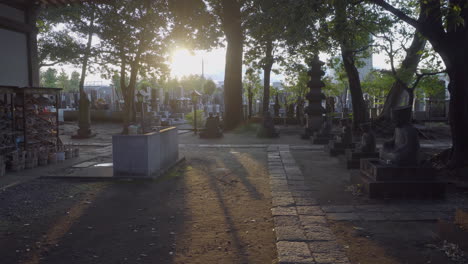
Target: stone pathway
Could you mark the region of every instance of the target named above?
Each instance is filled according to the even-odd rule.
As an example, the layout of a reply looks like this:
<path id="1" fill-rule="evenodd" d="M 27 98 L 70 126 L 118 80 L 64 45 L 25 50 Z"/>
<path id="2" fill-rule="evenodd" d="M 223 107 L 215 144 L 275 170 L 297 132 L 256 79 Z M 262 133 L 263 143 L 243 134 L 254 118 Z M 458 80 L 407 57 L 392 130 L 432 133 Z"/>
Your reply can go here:
<path id="1" fill-rule="evenodd" d="M 300 170 L 291 154 L 289 145 L 269 145 L 267 149 L 268 157 L 268 166 L 272 196 L 272 214 L 274 218 L 276 236 L 277 242 L 278 260 L 280 264 L 290 264 L 294 263 L 309 264 L 346 264 L 350 263 L 343 248 L 338 244 L 334 235 L 328 225 L 324 212 L 313 197 L 313 191 L 314 187 L 305 186 L 304 178 Z"/>
<path id="2" fill-rule="evenodd" d="M 367 205 L 325 206 L 320 207 L 326 214 L 327 219 L 335 221 L 436 221 L 440 219 L 450 219 L 453 215 L 456 209 L 461 207 L 456 204 L 443 204 L 437 205 L 418 204 L 416 203 L 404 205 L 400 204 L 396 205 L 378 204 Z"/>
<path id="3" fill-rule="evenodd" d="M 278 145 L 256 144 L 179 144 L 180 147 L 187 147 L 210 148 L 267 148 L 270 146 L 280 146 Z M 324 151 L 324 145 L 289 145 L 291 150 L 314 151 Z M 421 147 L 432 148 L 448 148 L 451 144 L 447 142 L 442 142 L 422 141 Z M 383 144 L 377 144 L 377 147 L 381 148 Z"/>
<path id="4" fill-rule="evenodd" d="M 179 144 L 179 147 L 187 147 L 208 148 L 267 148 L 270 146 L 279 146 L 277 145 L 255 144 L 249 144 L 251 145 L 243 144 Z M 290 145 L 290 149 L 294 150 L 315 151 L 323 151 L 324 146 L 320 145 Z"/>

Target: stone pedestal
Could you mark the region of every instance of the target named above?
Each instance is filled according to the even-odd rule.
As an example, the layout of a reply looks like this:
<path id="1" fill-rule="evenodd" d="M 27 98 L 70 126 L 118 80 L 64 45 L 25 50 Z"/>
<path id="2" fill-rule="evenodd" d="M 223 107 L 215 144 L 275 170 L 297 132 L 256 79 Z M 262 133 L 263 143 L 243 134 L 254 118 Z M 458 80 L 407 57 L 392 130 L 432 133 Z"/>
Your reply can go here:
<path id="1" fill-rule="evenodd" d="M 428 167 L 404 167 L 386 164 L 382 160 L 376 159 L 365 159 L 361 161 L 359 180 L 368 194 L 370 198 L 382 199 L 393 198 L 406 199 L 410 198 L 423 199 L 439 199 L 445 196 L 446 183 L 437 180 L 435 168 Z"/>
<path id="2" fill-rule="evenodd" d="M 352 149 L 346 149 L 345 154 L 345 160 L 346 168 L 349 169 L 360 169 L 360 165 L 361 159 L 378 159 L 379 157 L 379 152 L 358 152 Z"/>
<path id="3" fill-rule="evenodd" d="M 275 138 L 279 137 L 279 133 L 277 132 L 275 128 L 262 126 L 259 126 L 258 130 L 257 131 L 257 137 L 262 138 Z"/>
<path id="4" fill-rule="evenodd" d="M 345 154 L 346 149 L 354 149 L 355 147 L 355 143 L 347 144 L 345 144 L 336 140 L 330 140 L 328 144 L 324 147 L 325 152 L 329 153 L 330 156 L 334 156 L 341 155 Z"/>
<path id="5" fill-rule="evenodd" d="M 316 132 L 316 134 L 315 132 L 311 138 L 311 142 L 312 144 L 323 145 L 327 145 L 331 139 L 332 141 L 335 136 L 336 135 L 331 134 L 325 134 L 327 135 L 321 134 L 320 134 Z"/>
<path id="6" fill-rule="evenodd" d="M 112 137 L 113 157 L 113 162 L 114 176 L 120 176 L 140 178 L 148 178 L 157 177 L 169 169 L 178 162 L 179 157 L 178 144 L 178 137 L 177 128 L 173 127 L 156 132 L 138 135 L 115 135 Z"/>
<path id="7" fill-rule="evenodd" d="M 91 128 L 90 102 L 89 101 L 86 95 L 87 94 L 82 93 L 80 96 L 79 110 L 78 117 L 78 124 L 79 128 L 77 132 L 77 134 L 72 136 L 73 139 L 83 139 L 90 138 L 95 136 L 96 135 L 92 133 Z"/>
<path id="8" fill-rule="evenodd" d="M 270 112 L 265 112 L 263 118 L 262 123 L 259 127 L 257 131 L 257 137 L 264 138 L 274 138 L 279 137 L 279 134 L 276 129 L 274 125 L 274 122 L 271 116 Z"/>
<path id="9" fill-rule="evenodd" d="M 223 137 L 223 133 L 222 132 L 218 130 L 219 131 L 214 131 L 206 129 L 202 129 L 204 130 L 199 130 L 199 137 L 203 139 L 212 139 L 221 138 Z"/>
<path id="10" fill-rule="evenodd" d="M 309 139 L 315 132 L 319 131 L 322 125 L 323 121 L 323 117 L 321 116 L 313 116 L 309 115 L 307 118 L 306 124 L 305 133 L 303 136 L 303 139 Z M 310 111 L 310 109 L 306 109 L 306 111 Z"/>

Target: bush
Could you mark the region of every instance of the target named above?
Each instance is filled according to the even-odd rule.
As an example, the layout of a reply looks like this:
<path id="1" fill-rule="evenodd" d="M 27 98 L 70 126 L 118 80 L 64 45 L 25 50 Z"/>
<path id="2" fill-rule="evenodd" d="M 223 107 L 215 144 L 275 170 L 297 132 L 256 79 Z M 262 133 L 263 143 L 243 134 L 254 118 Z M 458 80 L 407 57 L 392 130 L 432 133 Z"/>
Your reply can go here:
<path id="1" fill-rule="evenodd" d="M 206 122 L 204 117 L 203 116 L 203 110 L 198 110 L 196 111 L 197 117 L 197 128 L 201 128 L 205 126 L 205 122 Z M 187 120 L 188 124 L 193 125 L 191 126 L 195 127 L 194 121 L 195 122 L 194 118 L 194 114 L 195 113 L 191 112 L 185 115 L 185 119 Z"/>

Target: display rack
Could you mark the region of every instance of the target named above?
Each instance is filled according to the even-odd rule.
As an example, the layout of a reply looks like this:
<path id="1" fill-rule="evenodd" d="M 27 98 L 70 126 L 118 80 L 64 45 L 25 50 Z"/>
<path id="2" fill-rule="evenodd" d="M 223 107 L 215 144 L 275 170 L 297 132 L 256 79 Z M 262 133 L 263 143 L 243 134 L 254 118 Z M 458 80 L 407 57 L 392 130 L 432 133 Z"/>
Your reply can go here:
<path id="1" fill-rule="evenodd" d="M 19 145 L 26 151 L 34 149 L 45 148 L 56 150 L 62 145 L 59 136 L 59 125 L 58 110 L 60 93 L 61 89 L 57 88 L 29 87 L 16 89 L 15 106 L 15 129 L 22 132 L 22 137 L 19 141 Z"/>
<path id="2" fill-rule="evenodd" d="M 13 151 L 17 148 L 16 140 L 18 133 L 15 129 L 14 122 L 15 124 L 15 117 L 14 110 L 15 112 L 14 102 L 15 94 L 18 87 L 10 86 L 0 86 L 0 156 L 7 154 Z"/>

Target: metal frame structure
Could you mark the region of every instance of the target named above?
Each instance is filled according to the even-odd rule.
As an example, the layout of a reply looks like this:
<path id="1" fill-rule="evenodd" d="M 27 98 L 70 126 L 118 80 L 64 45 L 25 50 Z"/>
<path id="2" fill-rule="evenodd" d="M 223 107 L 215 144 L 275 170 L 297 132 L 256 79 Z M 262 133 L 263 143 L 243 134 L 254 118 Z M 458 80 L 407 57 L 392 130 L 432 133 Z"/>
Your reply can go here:
<path id="1" fill-rule="evenodd" d="M 29 150 L 29 145 L 28 138 L 31 136 L 28 130 L 26 122 L 27 116 L 26 110 L 25 99 L 27 95 L 35 95 L 33 94 L 42 95 L 55 95 L 55 103 L 53 106 L 55 107 L 56 111 L 54 115 L 56 120 L 55 119 L 56 139 L 56 146 L 60 146 L 59 119 L 59 114 L 58 110 L 60 101 L 59 102 L 61 88 L 56 88 L 34 87 L 25 87 L 16 89 L 16 95 L 21 95 L 20 98 L 22 98 L 22 105 L 14 105 L 17 106 L 22 106 L 23 124 L 24 148 L 25 150 Z"/>
<path id="2" fill-rule="evenodd" d="M 5 132 L 9 134 L 9 136 L 13 136 L 16 134 L 15 125 L 15 115 L 14 113 L 15 109 L 14 102 L 16 90 L 19 87 L 9 86 L 0 86 L 0 96 L 2 96 L 5 103 L 10 102 L 10 109 L 12 117 L 11 116 L 12 120 L 10 122 L 10 131 L 2 131 L 2 133 L 6 133 Z M 11 147 L 1 147 L 0 150 L 0 154 L 2 154 L 7 153 L 10 149 L 13 150 L 17 147 L 12 145 Z M 8 136 L 5 134 L 1 135 L 4 136 Z"/>

